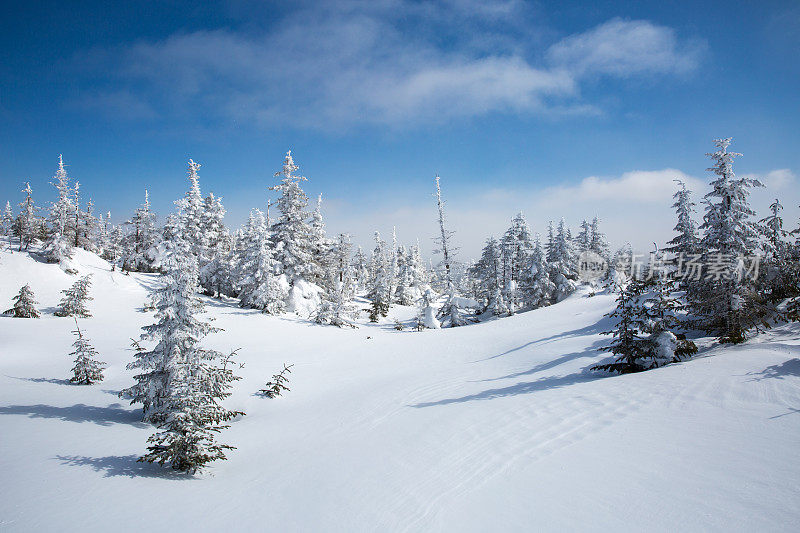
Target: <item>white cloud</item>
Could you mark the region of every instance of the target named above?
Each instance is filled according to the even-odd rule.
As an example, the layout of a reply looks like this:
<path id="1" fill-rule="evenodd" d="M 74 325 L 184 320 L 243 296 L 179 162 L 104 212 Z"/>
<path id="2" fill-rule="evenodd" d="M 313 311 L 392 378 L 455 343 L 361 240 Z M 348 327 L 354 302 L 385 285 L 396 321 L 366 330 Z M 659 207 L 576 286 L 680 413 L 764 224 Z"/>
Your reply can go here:
<path id="1" fill-rule="evenodd" d="M 752 179 L 756 179 L 763 183 L 766 187 L 775 191 L 779 191 L 783 190 L 790 185 L 794 183 L 796 177 L 789 168 L 784 169 L 776 169 L 763 174 L 748 174 L 741 176 Z"/>
<path id="2" fill-rule="evenodd" d="M 696 70 L 704 47 L 697 41 L 681 42 L 672 28 L 656 25 L 648 21 L 627 21 L 616 18 L 584 33 L 570 36 L 552 46 L 547 53 L 549 61 L 556 67 L 565 68 L 579 76 L 587 74 L 602 74 L 626 77 L 644 73 L 683 74 Z"/>
<path id="3" fill-rule="evenodd" d="M 581 75 L 594 72 L 624 77 L 640 74 L 687 72 L 697 65 L 697 55 L 693 47 L 680 41 L 673 30 L 644 21 L 623 21 L 615 19 L 585 33 L 569 36 L 549 48 L 547 64 L 537 65 L 529 59 L 541 54 L 541 40 L 532 21 L 526 30 L 523 4 L 516 1 L 421 3 L 399 0 L 372 3 L 354 2 L 314 5 L 291 12 L 284 19 L 258 33 L 224 30 L 176 34 L 160 41 L 147 41 L 91 54 L 83 63 L 114 88 L 92 97 L 99 108 L 108 108 L 115 94 L 125 94 L 163 116 L 190 118 L 201 110 L 204 117 L 215 121 L 255 122 L 265 126 L 292 125 L 328 129 L 364 124 L 401 125 L 437 122 L 498 112 L 553 114 L 598 113 L 596 107 L 580 99 Z"/>

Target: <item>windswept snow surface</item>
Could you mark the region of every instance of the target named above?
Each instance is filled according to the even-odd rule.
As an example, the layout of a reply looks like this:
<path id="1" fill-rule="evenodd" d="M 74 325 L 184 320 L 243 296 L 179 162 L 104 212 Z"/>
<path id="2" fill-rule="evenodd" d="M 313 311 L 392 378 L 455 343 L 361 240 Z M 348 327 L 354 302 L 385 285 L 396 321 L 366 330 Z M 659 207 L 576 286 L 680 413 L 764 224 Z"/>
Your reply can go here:
<path id="1" fill-rule="evenodd" d="M 690 361 L 639 374 L 607 377 L 590 374 L 586 368 L 607 356 L 596 350 L 609 340 L 599 333 L 610 326 L 603 315 L 613 307 L 613 296 L 577 294 L 555 306 L 473 326 L 435 331 L 394 330 L 392 320 L 351 330 L 317 325 L 292 316 L 274 317 L 236 307 L 235 302 L 208 300 L 207 312 L 224 331 L 207 337 L 206 345 L 222 350 L 238 349 L 244 368 L 227 407 L 248 413 L 220 437 L 238 448 L 199 476 L 187 477 L 158 466 L 135 462 L 153 429 L 139 421 L 140 411 L 115 395 L 132 382 L 130 341 L 153 316 L 141 310 L 149 289 L 159 283 L 157 276 L 111 272 L 107 263 L 88 253 L 75 251 L 79 274 L 93 273 L 92 317 L 79 322 L 107 365 L 105 382 L 91 386 L 68 385 L 73 319 L 52 316 L 60 292 L 78 278 L 23 253 L 0 251 L 0 302 L 5 310 L 21 285 L 29 281 L 44 314 L 41 320 L 0 317 L 0 531 L 184 531 L 392 531 L 687 530 L 796 531 L 800 520 L 800 340 L 797 326 L 784 326 L 737 347 L 710 346 Z M 254 394 L 285 363 L 293 364 L 289 393 L 272 401 Z M 393 308 L 390 318 L 412 321 L 413 308 Z"/>

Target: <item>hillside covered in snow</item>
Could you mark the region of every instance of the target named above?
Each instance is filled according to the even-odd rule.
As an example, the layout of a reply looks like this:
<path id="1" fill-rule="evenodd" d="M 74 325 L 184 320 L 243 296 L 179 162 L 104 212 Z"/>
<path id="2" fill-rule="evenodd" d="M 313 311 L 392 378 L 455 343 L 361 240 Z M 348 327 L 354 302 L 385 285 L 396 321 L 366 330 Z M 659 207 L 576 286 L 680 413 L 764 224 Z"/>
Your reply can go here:
<path id="1" fill-rule="evenodd" d="M 646 372 L 615 376 L 588 370 L 609 356 L 601 352 L 615 296 L 581 289 L 556 305 L 460 328 L 433 330 L 395 329 L 396 321 L 412 325 L 415 309 L 396 305 L 378 324 L 368 323 L 365 302 L 356 329 L 328 327 L 288 314 L 273 316 L 239 307 L 234 299 L 205 298 L 205 316 L 223 331 L 207 336 L 203 345 L 225 352 L 238 349 L 237 361 L 244 364 L 225 407 L 247 413 L 234 419 L 222 440 L 237 448 L 195 477 L 137 461 L 153 428 L 141 421 L 141 408 L 117 396 L 133 382 L 131 341 L 153 317 L 145 308 L 149 291 L 161 283 L 158 274 L 124 273 L 93 254 L 76 248 L 72 262 L 79 275 L 92 274 L 90 317 L 77 320 L 107 366 L 103 382 L 85 387 L 69 383 L 74 319 L 52 316 L 62 293 L 78 277 L 4 245 L 0 257 L 0 303 L 6 307 L 24 283 L 31 284 L 41 319 L 0 319 L 0 531 L 143 529 L 165 531 L 190 527 L 201 530 L 372 531 L 595 530 L 692 530 L 793 531 L 800 520 L 800 465 L 795 461 L 800 432 L 800 330 L 797 323 L 780 326 L 736 346 L 720 346 L 711 338 L 696 339 L 701 351 L 689 360 Z M 284 364 L 293 364 L 288 392 L 272 400 L 256 393 Z"/>

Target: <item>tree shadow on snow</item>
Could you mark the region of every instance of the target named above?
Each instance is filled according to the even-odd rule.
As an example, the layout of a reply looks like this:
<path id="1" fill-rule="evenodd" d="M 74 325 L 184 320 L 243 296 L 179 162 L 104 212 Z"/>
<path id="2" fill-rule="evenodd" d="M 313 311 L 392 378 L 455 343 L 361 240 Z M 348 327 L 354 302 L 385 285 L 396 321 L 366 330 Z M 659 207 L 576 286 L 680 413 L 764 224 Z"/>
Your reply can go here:
<path id="1" fill-rule="evenodd" d="M 614 324 L 613 320 L 608 317 L 603 317 L 597 323 L 578 329 L 564 332 L 540 339 L 537 339 L 495 355 L 490 356 L 486 358 L 474 361 L 472 362 L 482 362 L 504 356 L 524 349 L 534 345 L 546 344 L 560 340 L 583 336 L 596 335 L 613 328 Z"/>
<path id="2" fill-rule="evenodd" d="M 411 407 L 420 408 L 479 400 L 487 400 L 554 389 L 592 381 L 600 379 L 604 376 L 586 370 L 563 376 L 545 377 L 538 380 L 527 382 L 522 382 L 506 387 L 490 389 L 477 393 L 455 398 L 449 398 L 437 401 L 412 404 Z"/>
<path id="3" fill-rule="evenodd" d="M 48 383 L 61 385 L 74 386 L 78 386 L 67 379 L 47 378 L 43 377 L 39 378 L 26 378 L 6 375 L 6 377 L 23 381 L 27 381 L 37 383 Z"/>
<path id="4" fill-rule="evenodd" d="M 513 373 L 502 376 L 480 380 L 481 382 L 496 381 L 535 374 L 541 372 L 552 369 L 560 365 L 577 359 L 595 357 L 598 355 L 598 350 L 600 347 L 608 344 L 607 340 L 599 340 L 594 343 L 581 352 L 575 352 L 559 356 L 549 361 L 537 365 L 528 370 Z"/>
<path id="5" fill-rule="evenodd" d="M 120 403 L 114 403 L 106 407 L 102 407 L 79 404 L 67 407 L 59 407 L 41 404 L 33 405 L 14 405 L 0 407 L 0 415 L 26 415 L 30 418 L 53 418 L 69 422 L 81 423 L 88 422 L 103 426 L 110 426 L 114 424 L 127 424 L 139 428 L 148 427 L 140 418 L 141 414 L 138 410 L 129 410 L 121 408 Z"/>
<path id="6" fill-rule="evenodd" d="M 196 479 L 192 476 L 162 466 L 145 462 L 138 462 L 137 455 L 97 457 L 77 456 L 65 456 L 59 455 L 54 458 L 58 460 L 64 465 L 80 467 L 84 466 L 92 468 L 96 472 L 103 472 L 105 477 L 126 477 L 133 478 L 142 477 L 179 480 Z"/>
<path id="7" fill-rule="evenodd" d="M 750 374 L 754 376 L 750 381 L 760 381 L 766 379 L 770 379 L 774 378 L 779 379 L 783 379 L 788 376 L 800 377 L 800 359 L 794 358 L 777 365 L 773 365 L 766 368 L 762 371 L 756 374 Z"/>

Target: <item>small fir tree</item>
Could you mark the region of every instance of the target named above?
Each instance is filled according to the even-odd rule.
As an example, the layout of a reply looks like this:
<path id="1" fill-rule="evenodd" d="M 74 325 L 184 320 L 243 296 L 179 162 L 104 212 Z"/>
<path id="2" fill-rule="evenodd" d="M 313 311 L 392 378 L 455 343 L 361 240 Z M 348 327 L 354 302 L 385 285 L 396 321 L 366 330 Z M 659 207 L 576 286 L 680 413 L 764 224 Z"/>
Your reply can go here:
<path id="1" fill-rule="evenodd" d="M 94 347 L 90 344 L 89 339 L 85 337 L 79 327 L 76 318 L 76 329 L 72 332 L 76 335 L 76 339 L 73 345 L 74 350 L 70 355 L 75 356 L 75 365 L 72 370 L 74 376 L 69 380 L 75 384 L 84 385 L 90 385 L 104 380 L 102 371 L 107 364 L 97 359 L 98 354 Z"/>
<path id="2" fill-rule="evenodd" d="M 14 303 L 12 308 L 5 311 L 4 314 L 12 316 L 16 318 L 40 318 L 40 313 L 35 307 L 34 294 L 28 283 L 20 289 L 20 290 L 13 300 Z"/>
<path id="3" fill-rule="evenodd" d="M 58 310 L 54 314 L 61 317 L 73 316 L 74 317 L 91 317 L 92 315 L 86 306 L 87 302 L 94 299 L 88 295 L 91 287 L 91 273 L 77 280 L 70 288 L 61 291 L 64 296 L 59 304 Z"/>

